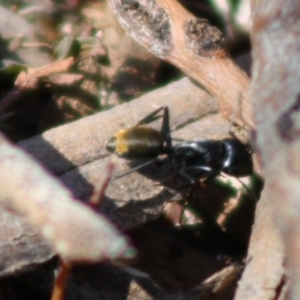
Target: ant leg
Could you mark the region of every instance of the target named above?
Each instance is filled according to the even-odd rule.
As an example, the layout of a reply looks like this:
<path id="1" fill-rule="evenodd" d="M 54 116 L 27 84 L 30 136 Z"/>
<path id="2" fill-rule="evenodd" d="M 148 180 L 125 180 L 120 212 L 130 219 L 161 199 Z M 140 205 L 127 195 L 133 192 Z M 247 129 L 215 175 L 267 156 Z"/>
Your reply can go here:
<path id="1" fill-rule="evenodd" d="M 164 106 L 163 109 L 164 109 L 163 116 L 161 131 L 165 142 L 166 144 L 166 148 L 168 152 L 170 152 L 172 148 L 172 142 L 170 130 L 169 112 L 169 110 L 167 106 Z"/>
<path id="2" fill-rule="evenodd" d="M 187 181 L 188 181 L 188 182 L 190 186 L 195 185 L 195 179 L 193 177 L 182 171 L 178 171 L 178 174 Z"/>
<path id="3" fill-rule="evenodd" d="M 252 190 L 239 178 L 237 176 L 236 178 L 245 190 L 248 195 L 251 199 L 252 200 L 256 202 L 258 202 L 258 198 Z"/>
<path id="4" fill-rule="evenodd" d="M 229 133 L 232 138 L 244 144 L 245 143 L 239 131 L 240 129 L 238 128 L 240 128 L 237 124 L 233 123 L 232 122 L 229 128 Z"/>
<path id="5" fill-rule="evenodd" d="M 130 170 L 124 172 L 119 175 L 115 176 L 112 177 L 110 181 L 112 182 L 113 181 L 116 179 L 118 179 L 133 172 L 138 170 L 155 162 L 156 160 L 157 162 L 157 158 L 156 158 L 149 160 L 135 167 L 130 169 Z"/>
<path id="6" fill-rule="evenodd" d="M 189 185 L 190 187 L 186 197 L 186 202 L 190 202 L 189 201 L 191 198 L 194 192 L 196 184 L 196 180 L 193 177 L 182 171 L 178 171 L 178 174 L 187 181 L 189 182 Z"/>
<path id="7" fill-rule="evenodd" d="M 169 152 L 172 147 L 172 143 L 170 131 L 169 118 L 169 108 L 166 106 L 161 106 L 155 110 L 139 121 L 136 125 L 137 126 L 150 123 L 150 122 L 154 120 L 154 118 L 159 112 L 163 111 L 163 115 L 161 116 L 163 120 L 162 119 L 162 124 L 161 131 L 163 138 L 166 144 L 166 148 Z"/>
<path id="8" fill-rule="evenodd" d="M 188 141 L 185 139 L 173 137 L 172 140 L 172 141 L 181 142 L 179 143 L 184 142 Z"/>
<path id="9" fill-rule="evenodd" d="M 235 139 L 244 144 L 245 144 L 249 145 L 250 135 L 245 131 L 247 126 L 250 128 L 252 127 L 242 118 L 242 114 L 240 117 L 240 119 L 242 123 L 236 121 L 236 119 L 234 118 L 230 121 L 229 132 L 230 136 Z"/>
<path id="10" fill-rule="evenodd" d="M 196 167 L 191 167 L 184 169 L 184 173 L 183 171 L 178 171 L 178 174 L 188 181 L 190 186 L 191 186 L 190 190 L 188 193 L 187 200 L 191 199 L 192 196 L 196 185 L 196 181 L 195 178 L 200 179 L 206 180 L 211 177 L 212 177 L 219 172 L 214 171 L 211 167 L 207 166 L 194 166 Z M 195 176 L 194 177 L 188 174 L 188 171 L 193 171 L 195 172 Z M 200 173 L 196 173 L 200 171 L 202 172 Z"/>
<path id="11" fill-rule="evenodd" d="M 152 112 L 150 113 L 139 121 L 135 126 L 137 126 L 147 124 L 155 120 L 155 118 L 154 118 L 160 111 L 168 109 L 166 106 L 162 106 L 156 109 Z M 161 117 L 160 115 L 159 119 Z"/>
<path id="12" fill-rule="evenodd" d="M 193 172 L 195 173 L 195 177 L 203 179 L 206 179 L 211 177 L 215 175 L 216 174 L 218 174 L 220 170 L 212 170 L 214 169 L 208 166 L 193 166 L 195 167 L 190 167 L 185 169 L 186 172 Z"/>

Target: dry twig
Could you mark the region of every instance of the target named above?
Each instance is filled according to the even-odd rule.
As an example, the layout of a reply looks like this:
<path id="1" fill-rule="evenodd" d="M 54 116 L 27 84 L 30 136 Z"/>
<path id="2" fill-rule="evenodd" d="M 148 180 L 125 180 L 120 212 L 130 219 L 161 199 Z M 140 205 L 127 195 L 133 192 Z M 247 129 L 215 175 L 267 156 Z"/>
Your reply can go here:
<path id="1" fill-rule="evenodd" d="M 107 259 L 113 259 L 124 255 L 128 246 L 126 239 L 103 217 L 95 213 L 90 209 L 72 197 L 71 193 L 59 182 L 50 175 L 28 155 L 16 147 L 12 145 L 1 135 L 0 151 L 1 178 L 0 182 L 1 198 L 1 204 L 12 209 L 26 218 L 26 220 L 32 224 L 64 260 L 75 262 L 95 262 Z"/>
<path id="2" fill-rule="evenodd" d="M 299 87 L 300 73 L 299 69 L 300 61 L 299 49 L 300 45 L 299 0 L 286 2 L 281 0 L 276 2 L 258 1 L 252 1 L 252 14 L 253 18 L 252 39 L 254 64 L 253 69 L 253 78 L 251 86 L 251 97 L 254 107 L 254 112 L 257 124 L 257 132 L 256 143 L 264 169 L 266 184 L 257 212 L 257 216 L 249 251 L 251 261 L 246 269 L 235 299 L 299 299 L 300 295 L 299 280 L 300 261 L 299 250 L 299 206 L 300 168 L 299 151 L 300 147 L 299 136 L 299 110 L 300 104 Z M 288 292 L 282 287 L 289 286 Z M 286 281 L 287 273 L 290 278 Z M 283 264 L 286 259 L 287 265 Z"/>
<path id="3" fill-rule="evenodd" d="M 188 12 L 176 1 L 169 0 L 149 1 L 132 1 L 110 0 L 113 11 L 121 24 L 130 35 L 140 43 L 156 55 L 170 62 L 178 67 L 198 82 L 210 93 L 218 99 L 221 112 L 225 117 L 249 128 L 253 128 L 253 122 L 250 104 L 248 100 L 247 92 L 249 80 L 246 74 L 234 64 L 234 63 L 227 55 L 226 51 L 223 47 L 221 33 L 215 28 L 209 25 L 205 20 L 196 18 Z"/>

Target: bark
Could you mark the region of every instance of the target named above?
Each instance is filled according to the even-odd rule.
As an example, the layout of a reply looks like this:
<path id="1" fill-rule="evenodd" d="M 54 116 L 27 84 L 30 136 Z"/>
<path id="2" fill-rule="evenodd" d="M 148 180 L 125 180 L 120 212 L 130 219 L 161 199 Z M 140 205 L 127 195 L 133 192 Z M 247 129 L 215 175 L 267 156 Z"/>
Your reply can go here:
<path id="1" fill-rule="evenodd" d="M 192 14 L 188 12 L 176 1 L 169 0 L 149 1 L 130 1 L 110 0 L 112 8 L 118 20 L 128 33 L 135 39 L 156 55 L 170 62 L 179 68 L 199 83 L 210 93 L 218 99 L 222 115 L 231 120 L 241 125 L 246 126 L 249 131 L 253 126 L 251 107 L 248 100 L 247 92 L 249 80 L 246 74 L 238 67 L 234 63 L 227 55 L 222 43 L 222 34 L 214 27 L 209 25 L 206 20 L 195 18 Z"/>
<path id="2" fill-rule="evenodd" d="M 274 2 L 260 1 L 252 1 L 252 11 L 253 21 L 252 34 L 253 56 L 253 76 L 250 91 L 257 127 L 256 145 L 260 155 L 266 180 L 265 187 L 257 212 L 256 224 L 254 228 L 249 250 L 249 264 L 244 274 L 235 299 L 299 299 L 299 271 L 300 267 L 299 250 L 299 190 L 300 186 L 299 133 L 299 89 L 300 71 L 298 67 L 300 62 L 300 25 L 299 18 L 300 6 L 299 1 L 278 1 Z"/>
<path id="3" fill-rule="evenodd" d="M 0 204 L 24 217 L 49 244 L 61 258 L 70 262 L 80 262 L 84 261 L 97 262 L 123 256 L 127 250 L 129 244 L 124 236 L 114 228 L 106 218 L 98 214 L 72 197 L 71 192 L 57 180 L 51 176 L 36 162 L 28 155 L 15 146 L 11 144 L 1 135 L 0 138 L 0 164 L 1 168 L 0 193 Z M 14 243 L 8 245 L 13 248 Z M 110 254 L 117 255 L 110 258 Z M 108 176 L 104 172 L 103 177 Z"/>

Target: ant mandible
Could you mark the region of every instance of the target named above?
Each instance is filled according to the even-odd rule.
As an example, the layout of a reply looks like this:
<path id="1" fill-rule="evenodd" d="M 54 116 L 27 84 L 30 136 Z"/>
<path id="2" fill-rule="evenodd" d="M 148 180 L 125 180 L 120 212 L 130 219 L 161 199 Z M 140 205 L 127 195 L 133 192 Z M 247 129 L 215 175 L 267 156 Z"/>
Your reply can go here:
<path id="1" fill-rule="evenodd" d="M 169 119 L 169 110 L 167 106 L 163 106 L 158 108 L 138 122 L 136 125 L 130 128 L 121 130 L 110 139 L 107 144 L 107 150 L 127 159 L 150 159 L 145 163 L 117 177 L 120 177 L 151 163 L 157 159 L 159 155 L 166 154 L 175 162 L 178 167 L 178 173 L 193 185 L 197 179 L 208 179 L 217 177 L 222 172 L 235 177 L 243 177 L 253 174 L 253 165 L 251 153 L 248 146 L 242 143 L 237 138 L 229 138 L 218 140 L 203 139 L 192 141 L 185 141 L 173 146 L 170 132 Z M 162 126 L 160 131 L 144 126 L 151 121 L 163 110 L 162 122 Z"/>

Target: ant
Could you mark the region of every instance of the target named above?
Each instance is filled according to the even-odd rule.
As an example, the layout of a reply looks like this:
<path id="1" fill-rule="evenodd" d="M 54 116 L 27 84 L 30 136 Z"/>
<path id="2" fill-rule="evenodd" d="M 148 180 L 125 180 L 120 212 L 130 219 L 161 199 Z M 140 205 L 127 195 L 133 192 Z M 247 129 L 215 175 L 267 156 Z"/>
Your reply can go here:
<path id="1" fill-rule="evenodd" d="M 167 106 L 163 106 L 158 108 L 138 122 L 136 125 L 130 128 L 121 130 L 110 139 L 107 144 L 107 150 L 127 159 L 150 159 L 145 163 L 117 177 L 120 177 L 145 166 L 158 159 L 159 155 L 164 154 L 168 155 L 178 166 L 178 173 L 188 181 L 192 187 L 198 179 L 209 179 L 217 177 L 222 172 L 235 177 L 243 177 L 253 174 L 253 165 L 251 153 L 248 146 L 242 143 L 237 138 L 227 138 L 220 140 L 203 139 L 192 141 L 185 141 L 173 146 L 170 132 L 169 117 L 169 110 Z M 162 121 L 162 126 L 160 131 L 142 125 L 150 122 L 163 110 Z"/>

